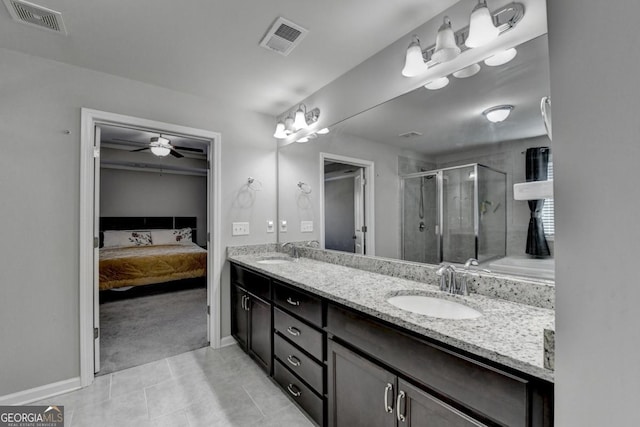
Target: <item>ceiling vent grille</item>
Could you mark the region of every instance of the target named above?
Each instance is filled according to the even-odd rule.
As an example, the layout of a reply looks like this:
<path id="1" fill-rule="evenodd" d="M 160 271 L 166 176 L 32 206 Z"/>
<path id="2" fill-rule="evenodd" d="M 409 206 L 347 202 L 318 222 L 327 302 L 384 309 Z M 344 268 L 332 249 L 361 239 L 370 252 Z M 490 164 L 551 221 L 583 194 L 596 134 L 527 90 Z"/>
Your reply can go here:
<path id="1" fill-rule="evenodd" d="M 23 0 L 4 0 L 6 6 L 13 19 L 18 22 L 66 35 L 67 34 L 61 13 Z"/>
<path id="2" fill-rule="evenodd" d="M 260 46 L 280 54 L 286 56 L 299 44 L 309 31 L 285 18 L 279 17 L 268 31 L 260 43 Z"/>

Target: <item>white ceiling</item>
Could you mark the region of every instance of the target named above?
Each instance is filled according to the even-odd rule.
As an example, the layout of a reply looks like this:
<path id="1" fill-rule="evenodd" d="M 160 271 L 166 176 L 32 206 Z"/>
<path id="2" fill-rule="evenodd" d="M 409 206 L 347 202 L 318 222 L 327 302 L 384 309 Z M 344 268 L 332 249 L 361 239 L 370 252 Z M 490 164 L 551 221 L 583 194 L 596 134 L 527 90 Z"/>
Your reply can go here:
<path id="1" fill-rule="evenodd" d="M 439 155 L 473 148 L 497 142 L 540 136 L 546 133 L 540 111 L 541 97 L 549 95 L 549 70 L 548 37 L 544 35 L 518 46 L 518 55 L 510 63 L 497 67 L 489 67 L 482 64 L 481 72 L 467 79 L 457 79 L 450 76 L 450 85 L 434 92 L 422 87 L 344 121 L 333 127 L 332 132 L 334 137 L 346 133 L 385 144 L 389 144 L 430 155 Z M 490 123 L 481 113 L 488 108 L 503 104 L 515 105 L 514 109 L 506 121 L 499 123 Z M 411 131 L 423 134 L 408 138 L 398 136 Z"/>
<path id="2" fill-rule="evenodd" d="M 458 0 L 251 0 L 176 1 L 172 0 L 30 0 L 35 3 L 61 12 L 69 35 L 63 36 L 20 24 L 12 20 L 6 8 L 0 5 L 0 47 L 6 48 L 217 100 L 259 112 L 276 115 L 305 98 L 407 33 L 454 4 Z M 259 42 L 278 16 L 282 16 L 308 29 L 310 33 L 287 58 L 259 47 Z"/>

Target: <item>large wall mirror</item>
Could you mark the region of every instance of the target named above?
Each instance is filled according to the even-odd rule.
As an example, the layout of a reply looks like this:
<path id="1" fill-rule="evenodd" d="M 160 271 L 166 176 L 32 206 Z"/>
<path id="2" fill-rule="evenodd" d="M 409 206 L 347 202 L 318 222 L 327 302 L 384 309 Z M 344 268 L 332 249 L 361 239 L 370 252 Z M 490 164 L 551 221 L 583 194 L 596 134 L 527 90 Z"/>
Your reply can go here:
<path id="1" fill-rule="evenodd" d="M 480 72 L 469 78 L 450 78 L 449 85 L 436 91 L 421 87 L 332 126 L 329 133 L 305 143 L 293 143 L 279 148 L 279 221 L 286 221 L 286 228 L 280 223 L 279 242 L 319 240 L 324 248 L 432 264 L 444 262 L 463 263 L 469 258 L 477 258 L 485 268 L 498 273 L 523 275 L 553 280 L 553 199 L 537 202 L 514 199 L 513 184 L 527 181 L 526 162 L 543 158 L 544 174 L 552 178 L 551 141 L 547 134 L 541 112 L 541 100 L 549 94 L 549 59 L 547 38 L 544 34 L 517 47 L 517 55 L 508 63 L 497 66 L 481 65 Z M 498 105 L 514 106 L 506 120 L 493 124 L 483 112 Z M 543 250 L 532 248 L 528 238 L 532 216 L 542 228 Z"/>

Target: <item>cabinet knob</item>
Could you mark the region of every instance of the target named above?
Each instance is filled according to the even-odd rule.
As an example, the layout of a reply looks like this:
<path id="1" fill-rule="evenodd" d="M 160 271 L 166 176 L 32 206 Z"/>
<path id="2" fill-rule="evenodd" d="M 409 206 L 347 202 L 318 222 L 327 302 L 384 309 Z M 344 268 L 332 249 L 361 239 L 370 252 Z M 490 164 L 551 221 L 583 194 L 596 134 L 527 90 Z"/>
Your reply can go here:
<path id="1" fill-rule="evenodd" d="M 290 383 L 287 387 L 287 389 L 289 392 L 289 393 L 295 397 L 299 397 L 301 395 L 301 391 L 294 385 Z"/>
<path id="2" fill-rule="evenodd" d="M 301 333 L 302 332 L 298 329 L 292 326 L 291 326 L 287 328 L 287 332 L 293 336 L 299 336 Z"/>
<path id="3" fill-rule="evenodd" d="M 288 355 L 287 357 L 287 361 L 292 365 L 297 367 L 301 365 L 301 363 L 299 359 L 292 355 Z"/>
<path id="4" fill-rule="evenodd" d="M 384 397 L 384 403 L 385 411 L 388 413 L 393 413 L 393 396 L 391 397 L 392 401 L 391 405 L 389 405 L 389 392 L 393 393 L 393 385 L 390 383 L 388 383 L 385 388 Z"/>
<path id="5" fill-rule="evenodd" d="M 291 297 L 288 297 L 286 301 L 291 305 L 294 306 L 299 306 L 301 302 L 293 300 Z"/>

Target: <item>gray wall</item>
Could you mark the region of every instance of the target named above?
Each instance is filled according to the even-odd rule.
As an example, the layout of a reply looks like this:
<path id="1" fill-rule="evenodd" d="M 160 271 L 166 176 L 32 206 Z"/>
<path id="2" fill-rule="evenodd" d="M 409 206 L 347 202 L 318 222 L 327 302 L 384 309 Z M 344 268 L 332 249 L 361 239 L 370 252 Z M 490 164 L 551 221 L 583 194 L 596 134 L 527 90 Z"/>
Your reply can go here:
<path id="1" fill-rule="evenodd" d="M 638 263 L 640 252 L 640 226 L 637 219 L 640 206 L 640 188 L 636 174 L 640 157 L 640 86 L 636 83 L 640 70 L 637 22 L 640 15 L 640 2 L 634 0 L 608 1 L 549 1 L 549 27 L 551 87 L 553 122 L 557 238 L 556 245 L 556 280 L 558 284 L 556 295 L 556 426 L 640 426 L 639 355 L 640 349 Z"/>
<path id="2" fill-rule="evenodd" d="M 0 246 L 0 283 L 2 287 L 0 302 L 0 396 L 79 376 L 79 287 L 78 270 L 79 244 L 80 108 L 85 107 L 220 132 L 222 136 L 222 211 L 220 240 L 223 248 L 229 245 L 276 242 L 275 234 L 266 234 L 266 220 L 276 218 L 276 156 L 272 117 L 248 111 L 244 109 L 130 80 L 0 48 L 0 95 L 0 139 L 3 151 L 0 157 L 0 216 L 4 224 Z M 229 334 L 229 269 L 226 265 L 222 275 L 222 336 Z M 231 237 L 232 221 L 252 221 L 251 236 Z M 263 190 L 246 198 L 246 181 L 249 175 L 263 181 Z M 226 258 L 223 250 L 218 256 L 221 261 Z"/>
<path id="3" fill-rule="evenodd" d="M 100 185 L 100 216 L 197 216 L 197 244 L 206 245 L 207 219 L 207 177 L 197 176 L 101 168 Z"/>

